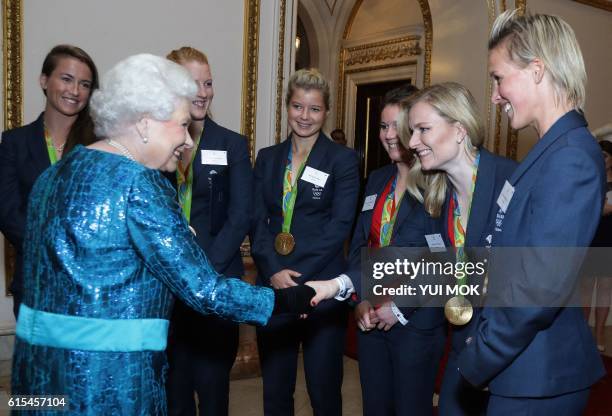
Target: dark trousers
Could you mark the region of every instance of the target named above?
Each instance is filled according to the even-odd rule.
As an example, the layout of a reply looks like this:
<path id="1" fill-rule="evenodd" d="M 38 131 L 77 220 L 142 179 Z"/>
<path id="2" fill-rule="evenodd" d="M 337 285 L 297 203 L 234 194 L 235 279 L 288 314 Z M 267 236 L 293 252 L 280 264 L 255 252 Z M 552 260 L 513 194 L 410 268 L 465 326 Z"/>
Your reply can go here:
<path id="1" fill-rule="evenodd" d="M 457 353 L 451 350 L 447 363 L 442 384 L 439 401 L 439 416 L 481 416 L 485 415 L 489 398 L 489 393 L 474 387 L 465 380 L 458 370 L 457 361 Z"/>
<path id="2" fill-rule="evenodd" d="M 586 389 L 553 397 L 531 398 L 503 397 L 491 394 L 487 410 L 487 415 L 494 416 L 522 416 L 541 415 L 564 416 L 582 416 L 587 405 L 590 389 Z"/>
<path id="3" fill-rule="evenodd" d="M 433 414 L 433 397 L 437 370 L 444 350 L 445 338 L 445 324 L 433 329 L 419 330 L 408 323 L 405 327 L 398 323 L 387 332 L 376 329 L 368 332 L 358 332 L 358 350 L 360 378 L 362 391 L 364 416 L 400 416 L 404 415 L 429 416 Z"/>
<path id="4" fill-rule="evenodd" d="M 277 315 L 272 317 L 267 326 L 257 329 L 257 335 L 264 390 L 264 415 L 269 416 L 289 416 L 294 414 L 294 402 L 293 397 L 295 389 L 297 369 L 297 361 L 300 343 L 303 347 L 304 366 L 307 389 L 315 416 L 340 416 L 342 412 L 342 404 L 341 389 L 343 373 L 343 356 L 348 308 L 345 303 L 334 300 L 330 300 L 321 303 L 305 320 L 300 320 L 293 315 Z"/>
<path id="5" fill-rule="evenodd" d="M 169 372 L 166 386 L 168 405 L 168 415 L 173 416 L 196 416 L 195 391 L 198 396 L 198 408 L 200 416 L 227 416 L 229 399 L 229 375 L 237 353 L 238 345 L 238 324 L 215 316 L 202 316 L 177 302 L 171 326 L 171 333 L 168 345 Z M 178 314 L 176 308 L 181 308 Z"/>

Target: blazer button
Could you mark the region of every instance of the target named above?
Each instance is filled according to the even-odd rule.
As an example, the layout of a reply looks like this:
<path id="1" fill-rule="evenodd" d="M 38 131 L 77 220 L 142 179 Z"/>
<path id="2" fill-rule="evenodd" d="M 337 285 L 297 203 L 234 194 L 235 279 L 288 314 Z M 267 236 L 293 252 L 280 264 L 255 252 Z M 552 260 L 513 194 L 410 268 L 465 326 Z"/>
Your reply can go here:
<path id="1" fill-rule="evenodd" d="M 473 337 L 469 336 L 471 337 L 466 338 L 465 342 L 467 346 L 468 345 L 471 344 L 473 340 Z"/>

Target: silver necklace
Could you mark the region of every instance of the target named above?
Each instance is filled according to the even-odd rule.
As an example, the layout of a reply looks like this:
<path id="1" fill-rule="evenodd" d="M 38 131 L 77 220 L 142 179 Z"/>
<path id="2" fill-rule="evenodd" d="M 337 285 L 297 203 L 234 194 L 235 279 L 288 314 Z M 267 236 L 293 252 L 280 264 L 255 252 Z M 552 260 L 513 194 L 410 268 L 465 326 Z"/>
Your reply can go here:
<path id="1" fill-rule="evenodd" d="M 62 153 L 65 147 L 66 143 L 65 141 L 62 145 L 58 146 L 57 147 L 54 143 L 53 145 L 56 151 L 56 152 L 61 153 Z"/>
<path id="2" fill-rule="evenodd" d="M 136 161 L 135 157 L 134 157 L 128 149 L 124 145 L 109 138 L 108 137 L 105 141 L 111 146 L 118 150 L 122 155 L 129 159 L 133 161 Z"/>

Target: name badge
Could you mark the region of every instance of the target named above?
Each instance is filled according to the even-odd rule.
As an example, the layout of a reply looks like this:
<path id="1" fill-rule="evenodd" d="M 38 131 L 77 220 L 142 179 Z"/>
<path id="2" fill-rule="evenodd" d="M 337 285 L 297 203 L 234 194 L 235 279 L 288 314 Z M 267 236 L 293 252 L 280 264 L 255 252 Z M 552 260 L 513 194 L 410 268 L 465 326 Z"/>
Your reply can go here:
<path id="1" fill-rule="evenodd" d="M 498 205 L 504 213 L 506 212 L 510 202 L 516 189 L 507 181 L 506 181 L 499 196 L 497 200 Z"/>
<path id="2" fill-rule="evenodd" d="M 612 191 L 608 191 L 606 194 L 607 202 L 608 204 L 612 204 Z"/>
<path id="3" fill-rule="evenodd" d="M 227 151 L 215 150 L 201 150 L 201 164 L 208 165 L 228 165 L 227 160 Z"/>
<path id="4" fill-rule="evenodd" d="M 377 196 L 377 194 L 373 194 L 366 197 L 363 204 L 362 211 L 366 211 L 371 210 L 374 208 Z"/>
<path id="5" fill-rule="evenodd" d="M 329 177 L 329 174 L 318 170 L 308 166 L 306 166 L 301 177 L 301 179 L 305 181 L 313 184 L 318 186 L 322 188 L 324 187 L 328 177 Z"/>
<path id="6" fill-rule="evenodd" d="M 435 233 L 437 234 L 433 234 L 425 235 L 426 240 L 431 252 L 442 252 L 446 251 L 445 243 L 444 242 L 442 237 L 440 233 Z"/>

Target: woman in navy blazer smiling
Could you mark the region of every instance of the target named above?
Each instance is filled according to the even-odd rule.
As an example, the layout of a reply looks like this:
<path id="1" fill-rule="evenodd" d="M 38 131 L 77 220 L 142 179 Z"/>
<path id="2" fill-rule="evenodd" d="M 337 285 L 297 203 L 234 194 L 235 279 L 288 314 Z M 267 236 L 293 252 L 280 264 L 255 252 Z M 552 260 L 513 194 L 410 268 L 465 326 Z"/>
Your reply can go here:
<path id="1" fill-rule="evenodd" d="M 586 73 L 580 48 L 571 27 L 559 17 L 539 14 L 521 16 L 514 10 L 502 14 L 495 21 L 489 41 L 489 70 L 494 82 L 492 102 L 503 107 L 512 128 L 521 129 L 531 126 L 536 130 L 539 140 L 505 184 L 496 206 L 497 215 L 492 240 L 492 257 L 489 267 L 489 290 L 487 305 L 478 319 L 476 332 L 458 358 L 458 369 L 470 383 L 481 388 L 488 387 L 491 394 L 487 413 L 493 415 L 580 415 L 586 406 L 590 387 L 605 373 L 592 336 L 579 307 L 564 307 L 577 283 L 583 256 L 582 247 L 588 247 L 595 233 L 601 214 L 605 191 L 605 174 L 601 150 L 588 130 L 582 111 L 585 98 Z M 511 256 L 497 247 L 518 247 L 529 248 Z M 562 247 L 562 252 L 552 251 L 550 247 Z"/>
<path id="2" fill-rule="evenodd" d="M 14 312 L 17 317 L 22 295 L 22 244 L 25 231 L 26 207 L 32 186 L 40 174 L 78 144 L 88 145 L 94 142 L 93 124 L 89 115 L 88 106 L 92 91 L 98 87 L 98 76 L 97 69 L 91 57 L 80 48 L 70 45 L 57 45 L 47 55 L 44 60 L 39 81 L 46 99 L 44 112 L 33 122 L 25 126 L 3 132 L 0 144 L 0 224 L 0 230 L 15 248 L 16 256 L 15 271 L 11 285 Z"/>
<path id="3" fill-rule="evenodd" d="M 432 215 L 443 218 L 442 234 L 446 246 L 455 248 L 456 262 L 478 262 L 487 253 L 471 250 L 469 258 L 466 253 L 471 249 L 485 248 L 488 244 L 491 233 L 490 226 L 495 217 L 494 200 L 516 165 L 513 161 L 491 154 L 481 146 L 484 140 L 484 124 L 472 95 L 465 87 L 456 83 L 442 83 L 425 88 L 412 98 L 407 124 L 412 132 L 408 145 L 418 154 L 419 163 L 424 171 L 440 171 L 428 176 L 428 185 L 425 191 L 425 207 Z M 487 400 L 487 394 L 472 387 L 463 381 L 456 368 L 457 358 L 474 326 L 479 309 L 473 308 L 474 315 L 469 322 L 451 322 L 452 344 L 440 394 L 439 406 L 441 415 L 477 415 L 485 412 Z M 467 284 L 483 284 L 483 279 L 476 280 L 477 275 L 467 277 Z"/>
<path id="4" fill-rule="evenodd" d="M 252 254 L 258 269 L 258 284 L 277 288 L 284 288 L 308 281 L 334 278 L 344 271 L 346 264 L 343 253 L 343 244 L 350 233 L 359 191 L 358 160 L 355 152 L 330 140 L 321 130 L 329 111 L 329 85 L 317 70 L 299 70 L 290 78 L 286 99 L 288 120 L 292 135 L 283 143 L 260 150 L 254 170 L 255 188 L 254 222 L 251 236 Z M 272 319 L 266 327 L 258 329 L 258 341 L 264 388 L 264 414 L 269 415 L 292 415 L 299 344 L 303 344 L 306 383 L 315 415 L 341 415 L 342 362 L 347 312 L 346 303 L 333 299 L 323 301 L 305 320 L 295 316 L 279 316 Z"/>
<path id="5" fill-rule="evenodd" d="M 367 416 L 402 415 L 431 415 L 433 411 L 433 398 L 436 373 L 443 353 L 446 329 L 442 308 L 399 308 L 391 298 L 373 306 L 371 299 L 362 298 L 355 310 L 355 316 L 359 330 L 358 335 L 359 369 L 363 401 L 363 414 Z M 423 207 L 422 196 L 417 184 L 423 182 L 420 168 L 414 166 L 415 156 L 402 145 L 398 132 L 397 120 L 401 112 L 400 103 L 416 91 L 416 87 L 408 85 L 388 92 L 383 99 L 379 137 L 392 163 L 374 171 L 369 175 L 365 193 L 365 198 L 352 239 L 349 258 L 350 266 L 346 274 L 353 284 L 358 297 L 362 296 L 361 251 L 368 247 L 375 249 L 388 246 L 427 248 L 425 235 L 440 233 L 440 221 L 429 216 Z"/>
<path id="6" fill-rule="evenodd" d="M 217 272 L 239 279 L 244 274 L 240 246 L 249 230 L 252 207 L 252 170 L 246 138 L 216 123 L 210 116 L 210 106 L 214 96 L 213 79 L 207 56 L 197 49 L 185 46 L 171 52 L 167 58 L 185 67 L 190 73 L 198 88 L 196 97 L 191 101 L 190 112 L 191 118 L 190 133 L 194 141 L 194 148 L 184 151 L 184 156 L 171 180 L 176 185 L 183 212 L 195 233 L 196 242 L 204 250 Z M 173 311 L 168 352 L 169 366 L 167 389 L 169 415 L 196 415 L 196 405 L 193 392 L 197 392 L 199 413 L 205 415 L 227 415 L 229 402 L 229 376 L 237 353 L 239 338 L 239 328 L 236 322 L 213 315 L 201 315 L 177 299 Z"/>

